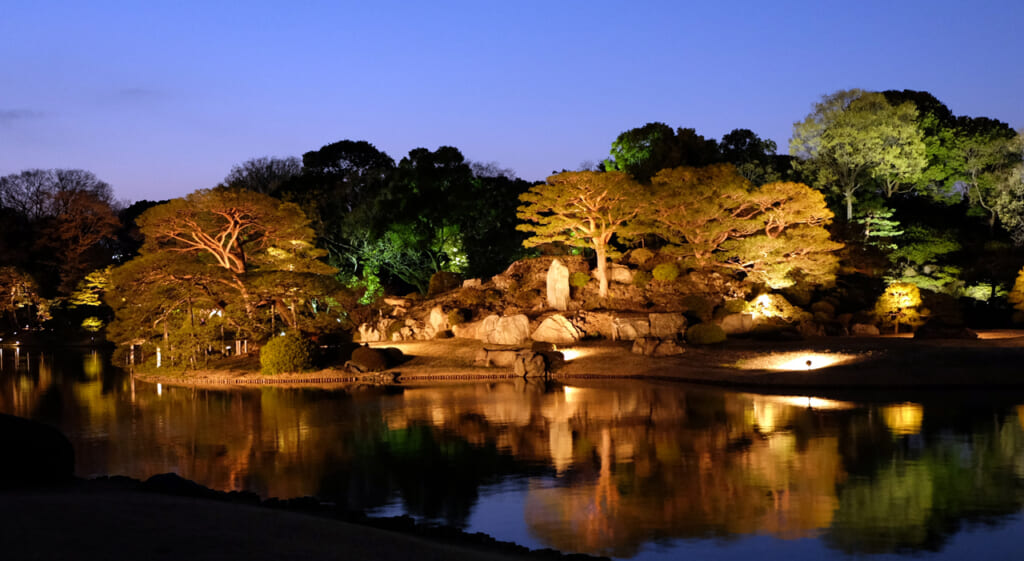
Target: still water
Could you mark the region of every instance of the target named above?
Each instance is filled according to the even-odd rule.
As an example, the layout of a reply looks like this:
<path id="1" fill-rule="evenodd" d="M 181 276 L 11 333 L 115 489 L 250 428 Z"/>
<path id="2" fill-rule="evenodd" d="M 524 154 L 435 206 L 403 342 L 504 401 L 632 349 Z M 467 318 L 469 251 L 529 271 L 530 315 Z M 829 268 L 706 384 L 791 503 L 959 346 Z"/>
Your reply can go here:
<path id="1" fill-rule="evenodd" d="M 75 444 L 79 476 L 119 474 L 140 478 L 171 471 L 215 489 L 253 491 L 265 497 L 315 496 L 381 515 L 404 513 L 527 545 L 631 559 L 676 559 L 823 558 L 1022 559 L 1024 549 L 1024 395 L 927 393 L 911 396 L 845 396 L 843 400 L 741 393 L 704 387 L 620 381 L 597 383 L 486 383 L 424 387 L 335 390 L 252 388 L 212 391 L 149 385 L 108 367 L 103 354 L 44 353 L 6 348 L 0 353 L 0 412 L 38 419 L 60 427 Z"/>

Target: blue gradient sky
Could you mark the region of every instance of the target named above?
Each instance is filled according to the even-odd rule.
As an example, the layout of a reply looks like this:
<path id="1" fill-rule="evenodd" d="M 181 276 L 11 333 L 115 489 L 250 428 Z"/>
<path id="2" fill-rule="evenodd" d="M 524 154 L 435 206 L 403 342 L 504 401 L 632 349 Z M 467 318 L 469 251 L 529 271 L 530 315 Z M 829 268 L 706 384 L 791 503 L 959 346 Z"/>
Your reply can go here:
<path id="1" fill-rule="evenodd" d="M 714 139 L 742 126 L 776 141 L 785 153 L 793 122 L 802 119 L 821 95 L 845 88 L 928 90 L 959 114 L 998 118 L 1017 128 L 1024 126 L 1023 1 L 712 2 L 498 1 L 364 2 L 62 2 L 5 0 L 0 11 L 0 176 L 29 168 L 84 168 L 113 185 L 119 197 L 130 200 L 171 198 L 220 182 L 234 164 L 256 156 L 294 156 L 341 139 L 368 140 L 398 160 L 414 147 L 457 146 L 471 161 L 496 162 L 528 180 L 541 180 L 551 172 L 602 159 L 619 132 L 653 121 L 692 128 Z"/>

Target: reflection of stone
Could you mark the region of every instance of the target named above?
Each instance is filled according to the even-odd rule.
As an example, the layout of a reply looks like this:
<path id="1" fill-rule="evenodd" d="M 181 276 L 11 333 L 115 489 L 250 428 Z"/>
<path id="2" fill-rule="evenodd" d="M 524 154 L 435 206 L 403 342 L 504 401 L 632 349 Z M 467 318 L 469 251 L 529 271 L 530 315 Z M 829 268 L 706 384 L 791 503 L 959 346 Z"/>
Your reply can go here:
<path id="1" fill-rule="evenodd" d="M 558 259 L 554 259 L 551 264 L 547 274 L 546 282 L 547 286 L 547 302 L 549 307 L 558 310 L 563 311 L 567 309 L 570 297 L 569 276 L 569 269 Z"/>
<path id="2" fill-rule="evenodd" d="M 570 322 L 564 317 L 558 314 L 547 317 L 530 336 L 535 341 L 548 342 L 558 345 L 571 344 L 577 342 L 581 337 L 580 331 Z"/>

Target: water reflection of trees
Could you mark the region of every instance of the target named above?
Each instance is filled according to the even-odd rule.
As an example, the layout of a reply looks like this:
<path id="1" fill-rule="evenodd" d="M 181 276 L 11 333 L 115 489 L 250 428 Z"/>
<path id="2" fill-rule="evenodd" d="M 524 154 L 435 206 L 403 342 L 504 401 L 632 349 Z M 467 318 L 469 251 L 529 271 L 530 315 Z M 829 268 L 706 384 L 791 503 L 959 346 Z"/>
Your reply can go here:
<path id="1" fill-rule="evenodd" d="M 870 405 L 734 393 L 691 387 L 620 382 L 581 386 L 516 382 L 445 387 L 335 391 L 267 389 L 204 391 L 136 384 L 120 373 L 100 371 L 91 357 L 37 355 L 12 370 L 9 356 L 0 379 L 0 411 L 49 420 L 63 429 L 75 441 L 80 475 L 121 473 L 140 478 L 170 470 L 211 487 L 282 497 L 317 495 L 357 509 L 402 501 L 404 511 L 457 525 L 466 524 L 483 487 L 522 475 L 544 475 L 526 478 L 524 516 L 531 532 L 545 544 L 559 549 L 629 556 L 651 540 L 768 534 L 782 538 L 820 536 L 829 547 L 852 553 L 937 549 L 964 524 L 997 521 L 1021 510 L 1024 499 L 1024 406 L 937 402 Z"/>

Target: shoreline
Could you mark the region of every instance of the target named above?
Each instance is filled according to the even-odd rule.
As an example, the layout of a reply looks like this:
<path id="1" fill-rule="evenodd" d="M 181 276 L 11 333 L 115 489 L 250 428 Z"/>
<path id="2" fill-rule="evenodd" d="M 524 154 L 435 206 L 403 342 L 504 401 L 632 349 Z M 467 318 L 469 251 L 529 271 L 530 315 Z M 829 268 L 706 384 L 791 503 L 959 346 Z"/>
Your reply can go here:
<path id="1" fill-rule="evenodd" d="M 299 558 L 315 560 L 344 558 L 389 560 L 417 559 L 503 561 L 538 559 L 598 560 L 606 558 L 541 549 L 534 550 L 481 533 L 469 533 L 454 527 L 416 521 L 411 516 L 374 517 L 311 497 L 262 499 L 252 492 L 219 492 L 169 472 L 142 481 L 122 476 L 78 479 L 60 486 L 0 490 L 0 501 L 5 507 L 0 514 L 0 540 L 5 544 L 4 559 L 58 559 L 73 551 L 82 559 L 144 558 L 152 560 L 244 558 L 255 561 Z"/>
<path id="2" fill-rule="evenodd" d="M 631 353 L 631 342 L 595 340 L 564 347 L 568 361 L 550 375 L 552 380 L 595 379 L 623 379 L 682 382 L 756 391 L 817 390 L 955 389 L 1024 388 L 1024 330 L 981 331 L 979 340 L 947 339 L 918 340 L 905 336 L 819 338 L 794 341 L 771 341 L 733 338 L 723 344 L 708 346 L 686 346 L 683 355 L 656 358 Z M 308 373 L 267 376 L 248 370 L 206 370 L 166 376 L 150 372 L 132 374 L 139 381 L 191 387 L 220 388 L 260 386 L 342 388 L 363 386 L 439 384 L 457 382 L 482 382 L 517 379 L 510 369 L 474 365 L 475 353 L 482 348 L 517 348 L 513 346 L 491 345 L 473 339 L 446 339 L 440 340 L 375 343 L 375 347 L 397 347 L 408 357 L 401 365 L 379 372 L 356 374 L 333 368 Z"/>

